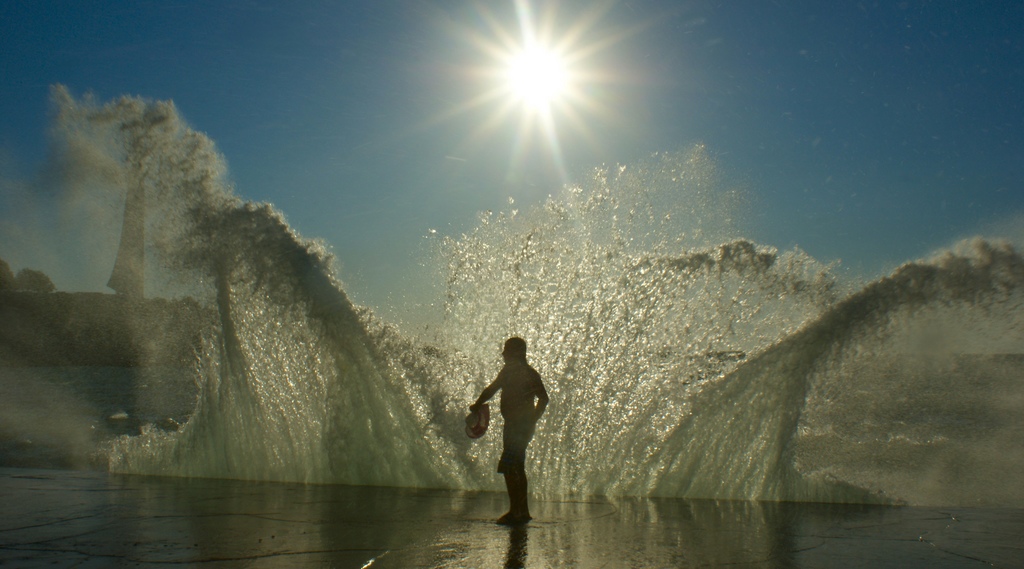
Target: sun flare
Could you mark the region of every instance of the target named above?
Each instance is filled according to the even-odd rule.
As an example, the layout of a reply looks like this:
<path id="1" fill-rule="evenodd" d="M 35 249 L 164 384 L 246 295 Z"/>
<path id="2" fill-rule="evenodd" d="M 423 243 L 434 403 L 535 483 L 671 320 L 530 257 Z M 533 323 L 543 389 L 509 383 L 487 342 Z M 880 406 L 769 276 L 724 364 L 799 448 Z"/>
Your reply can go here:
<path id="1" fill-rule="evenodd" d="M 614 46 L 635 32 L 636 28 L 618 28 L 605 17 L 617 5 L 611 0 L 599 0 L 585 10 L 559 14 L 556 3 L 535 3 L 528 0 L 515 0 L 499 10 L 488 3 L 479 3 L 472 23 L 456 29 L 455 37 L 463 39 L 469 48 L 463 53 L 474 54 L 461 69 L 467 84 L 473 86 L 472 94 L 433 119 L 442 120 L 462 114 L 473 114 L 477 120 L 456 152 L 472 152 L 484 141 L 497 136 L 504 137 L 513 132 L 510 164 L 515 165 L 541 151 L 567 181 L 568 176 L 563 154 L 563 144 L 599 146 L 603 142 L 594 134 L 595 127 L 605 128 L 621 120 L 620 106 L 609 104 L 620 77 L 605 57 Z"/>
<path id="2" fill-rule="evenodd" d="M 509 89 L 514 96 L 530 107 L 539 108 L 547 107 L 565 93 L 568 85 L 568 71 L 564 61 L 556 52 L 539 47 L 527 48 L 511 59 L 508 66 L 506 78 Z"/>

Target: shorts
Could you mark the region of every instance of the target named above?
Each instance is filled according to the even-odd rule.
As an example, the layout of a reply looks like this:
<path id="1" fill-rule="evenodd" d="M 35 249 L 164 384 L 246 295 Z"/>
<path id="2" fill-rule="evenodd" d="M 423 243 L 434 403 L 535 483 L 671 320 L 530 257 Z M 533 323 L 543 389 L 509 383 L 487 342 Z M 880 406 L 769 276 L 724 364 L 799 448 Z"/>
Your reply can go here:
<path id="1" fill-rule="evenodd" d="M 530 422 L 510 425 L 506 423 L 503 432 L 503 451 L 498 463 L 497 472 L 502 474 L 525 468 L 526 449 L 534 434 L 534 424 Z"/>

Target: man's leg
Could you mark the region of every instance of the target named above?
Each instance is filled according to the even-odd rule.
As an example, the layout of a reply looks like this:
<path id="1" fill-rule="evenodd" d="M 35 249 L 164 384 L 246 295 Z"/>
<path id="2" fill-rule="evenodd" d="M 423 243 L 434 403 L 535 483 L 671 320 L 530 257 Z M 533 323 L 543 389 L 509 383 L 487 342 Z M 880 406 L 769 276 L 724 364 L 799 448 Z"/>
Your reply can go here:
<path id="1" fill-rule="evenodd" d="M 507 524 L 514 523 L 516 516 L 516 498 L 517 494 L 516 483 L 516 475 L 512 469 L 506 469 L 503 474 L 509 499 L 509 511 L 498 519 L 498 524 Z"/>
<path id="2" fill-rule="evenodd" d="M 516 477 L 514 471 L 511 470 L 504 473 L 504 477 L 507 491 L 509 498 L 509 513 L 515 515 L 515 501 L 517 493 L 516 484 Z"/>
<path id="3" fill-rule="evenodd" d="M 511 425 L 506 423 L 503 433 L 503 452 L 498 469 L 504 476 L 510 504 L 509 512 L 499 519 L 499 523 L 520 523 L 530 520 L 527 497 L 528 493 L 527 481 L 525 471 L 525 460 L 526 448 L 532 436 L 532 425 L 526 424 Z"/>
<path id="4" fill-rule="evenodd" d="M 510 505 L 509 516 L 519 522 L 531 520 L 528 505 L 528 482 L 526 477 L 524 465 L 517 465 L 506 474 L 506 483 L 509 495 Z"/>
<path id="5" fill-rule="evenodd" d="M 516 494 L 512 509 L 516 517 L 521 521 L 527 521 L 531 519 L 528 503 L 528 482 L 525 471 L 525 465 L 520 465 L 514 472 L 516 480 Z"/>
<path id="6" fill-rule="evenodd" d="M 503 524 L 521 523 L 532 519 L 529 512 L 528 503 L 528 490 L 525 469 L 522 465 L 517 467 L 509 468 L 504 474 L 505 481 L 510 503 L 509 511 L 497 521 Z"/>

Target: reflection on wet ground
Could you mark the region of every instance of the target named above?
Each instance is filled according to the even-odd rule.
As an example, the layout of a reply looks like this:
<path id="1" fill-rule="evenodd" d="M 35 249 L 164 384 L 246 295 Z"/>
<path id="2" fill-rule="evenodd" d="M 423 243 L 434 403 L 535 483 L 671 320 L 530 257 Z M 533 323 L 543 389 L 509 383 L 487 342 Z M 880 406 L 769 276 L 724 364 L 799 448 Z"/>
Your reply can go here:
<path id="1" fill-rule="evenodd" d="M 534 497 L 531 508 L 536 520 L 525 526 L 508 528 L 493 523 L 506 506 L 504 494 L 343 486 L 322 486 L 110 475 L 83 471 L 0 469 L 0 495 L 4 496 L 0 524 L 0 564 L 14 566 L 79 567 L 196 565 L 207 567 L 477 568 L 486 567 L 910 567 L 1019 566 L 1024 549 L 1024 511 L 1011 509 L 926 508 L 685 500 Z"/>

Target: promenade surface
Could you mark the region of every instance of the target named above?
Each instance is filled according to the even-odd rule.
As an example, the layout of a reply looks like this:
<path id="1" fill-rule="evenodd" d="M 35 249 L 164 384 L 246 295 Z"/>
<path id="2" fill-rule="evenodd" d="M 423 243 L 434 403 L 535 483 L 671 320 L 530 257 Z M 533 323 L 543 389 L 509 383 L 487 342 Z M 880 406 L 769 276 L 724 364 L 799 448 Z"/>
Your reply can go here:
<path id="1" fill-rule="evenodd" d="M 86 471 L 0 469 L 0 567 L 188 567 L 485 568 L 489 567 L 672 568 L 682 567 L 779 568 L 841 567 L 900 568 L 1024 567 L 1024 510 L 1013 509 L 930 508 L 686 500 L 532 497 L 533 523 L 512 529 L 492 522 L 505 510 L 506 497 L 499 493 L 286 484 L 113 475 Z"/>

